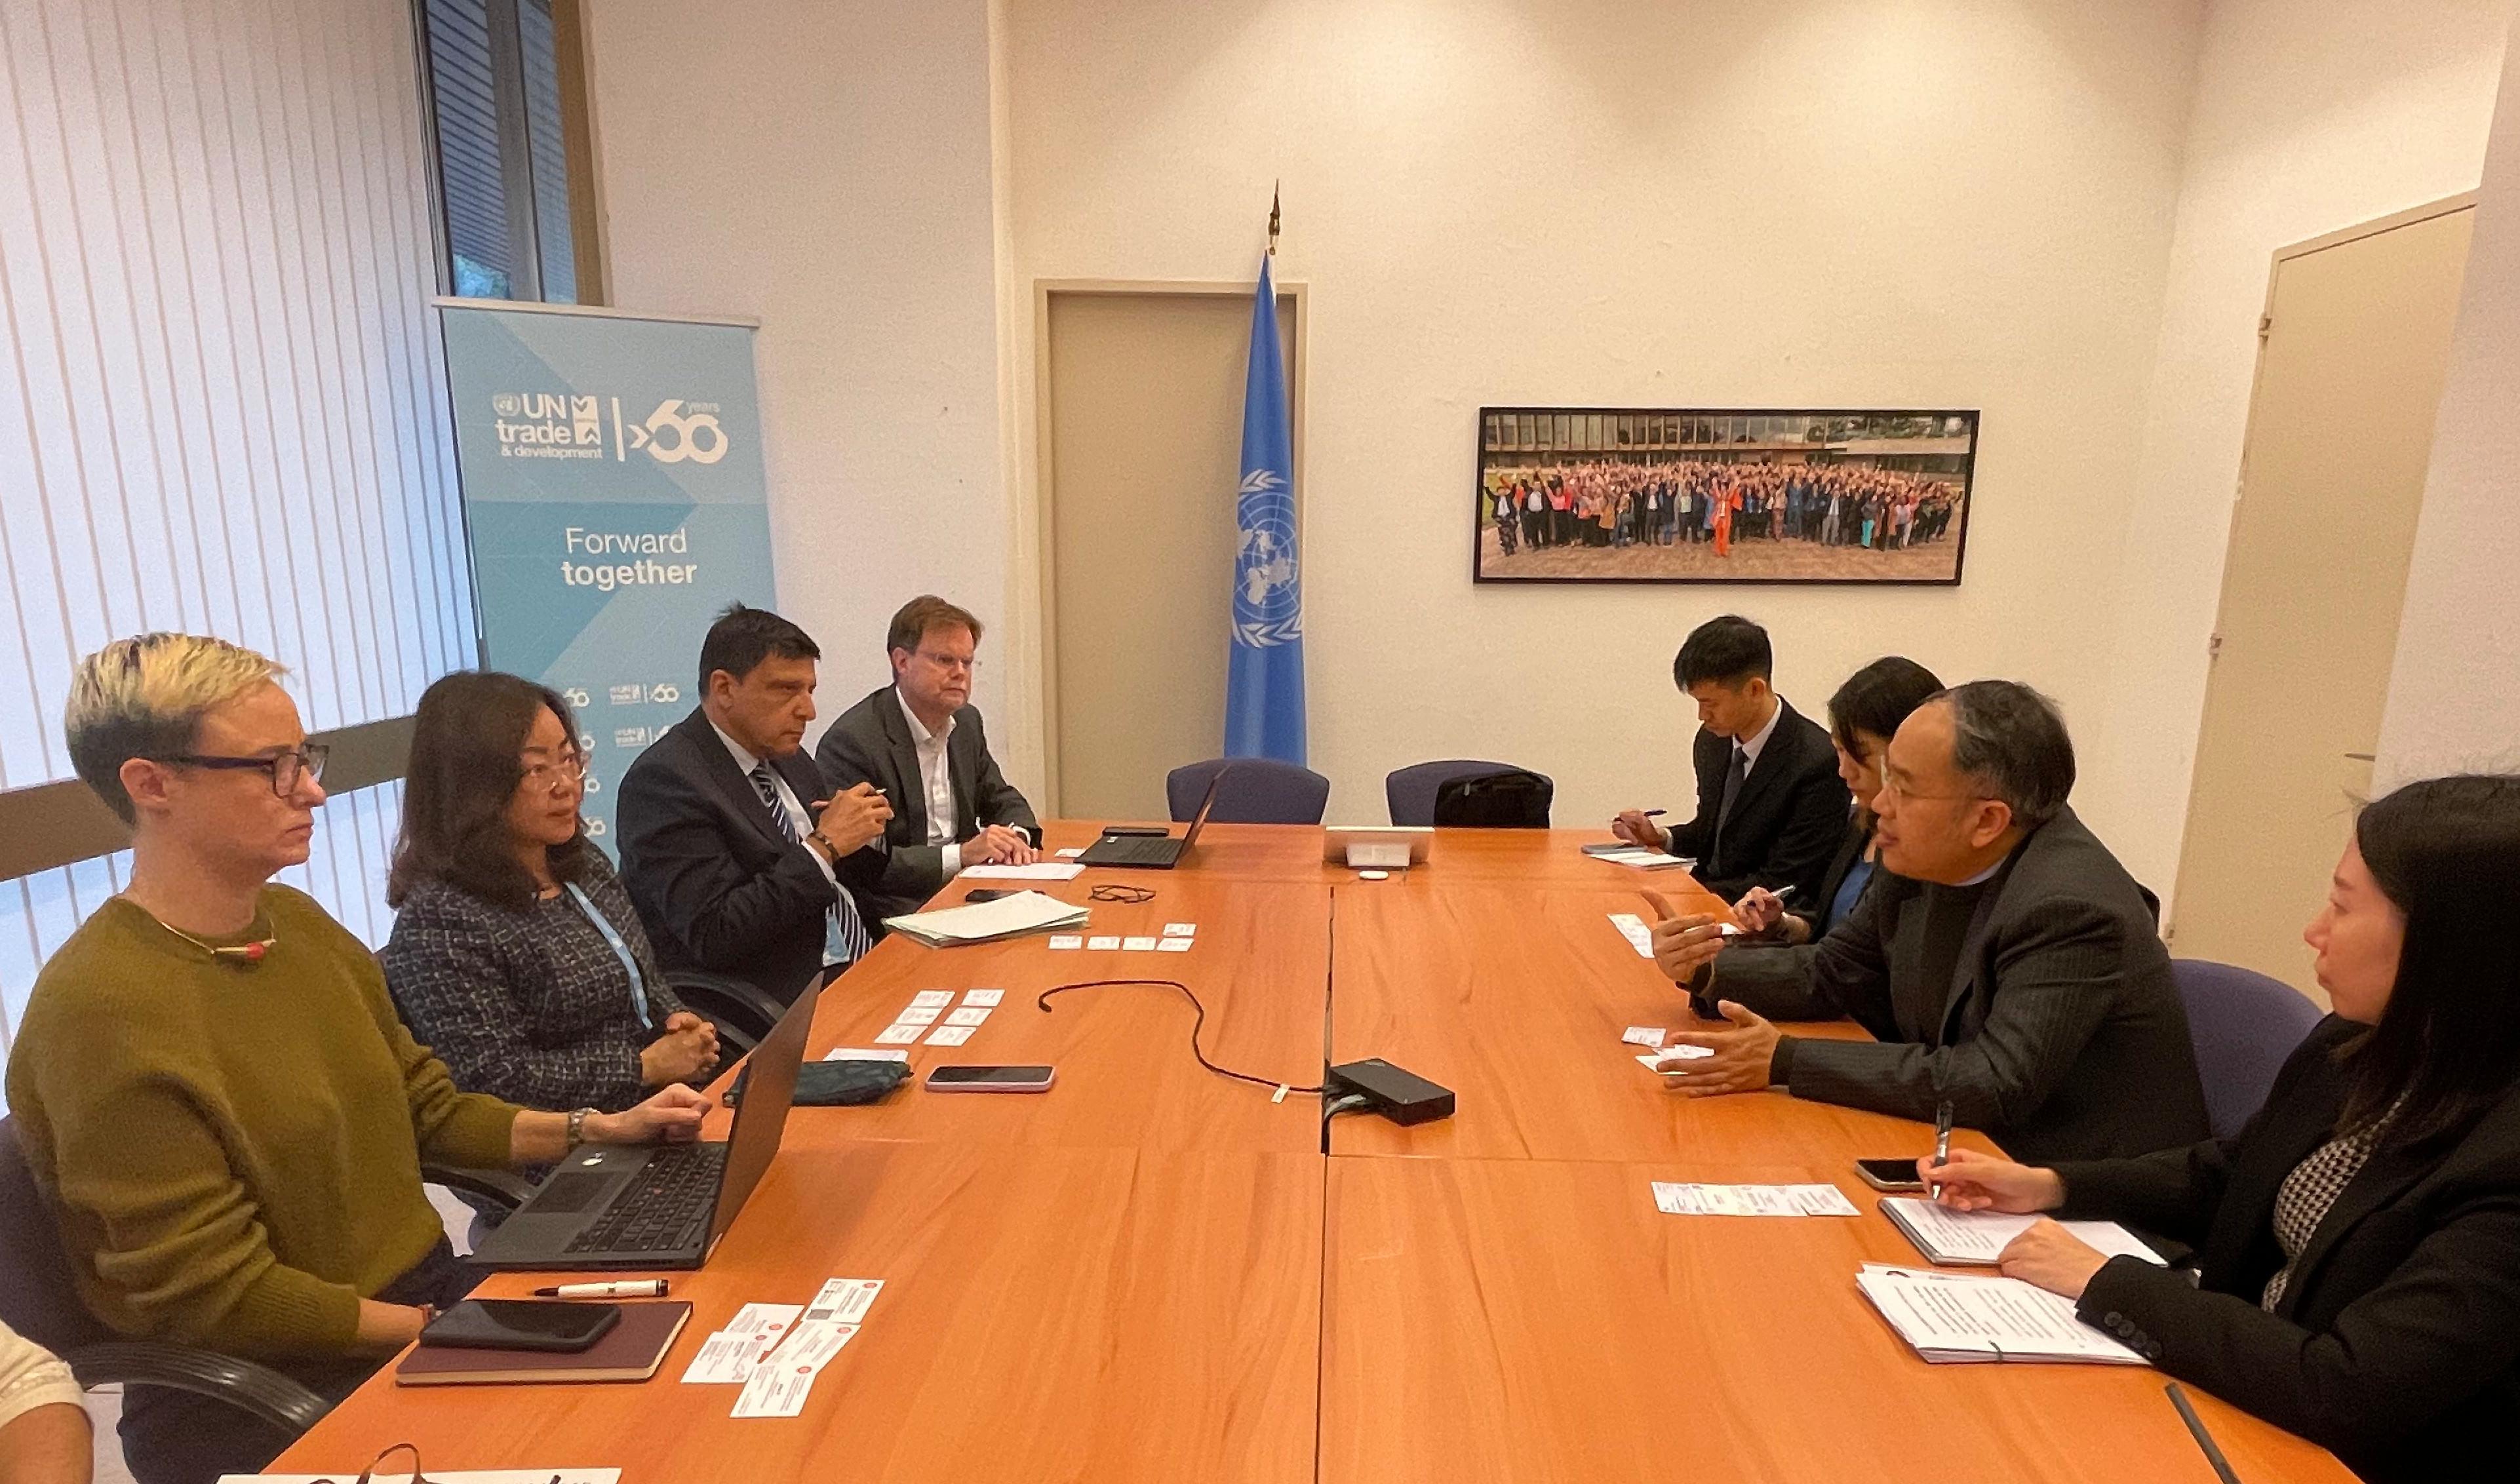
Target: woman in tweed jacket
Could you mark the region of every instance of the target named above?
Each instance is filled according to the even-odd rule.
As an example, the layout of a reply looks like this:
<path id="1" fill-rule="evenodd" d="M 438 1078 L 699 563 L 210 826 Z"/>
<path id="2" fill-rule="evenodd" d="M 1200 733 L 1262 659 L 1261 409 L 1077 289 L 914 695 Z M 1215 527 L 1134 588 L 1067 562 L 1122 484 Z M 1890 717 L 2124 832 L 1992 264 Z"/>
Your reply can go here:
<path id="1" fill-rule="evenodd" d="M 418 708 L 402 827 L 387 893 L 400 914 L 381 959 L 395 1003 L 415 1035 L 446 1062 L 459 1086 L 546 1108 L 625 1109 L 665 1084 L 705 1079 L 718 1061 L 715 1030 L 676 1000 L 610 863 L 585 836 L 577 815 L 585 771 L 575 724 L 564 698 L 524 679 L 489 671 L 446 675 L 426 692 Z"/>

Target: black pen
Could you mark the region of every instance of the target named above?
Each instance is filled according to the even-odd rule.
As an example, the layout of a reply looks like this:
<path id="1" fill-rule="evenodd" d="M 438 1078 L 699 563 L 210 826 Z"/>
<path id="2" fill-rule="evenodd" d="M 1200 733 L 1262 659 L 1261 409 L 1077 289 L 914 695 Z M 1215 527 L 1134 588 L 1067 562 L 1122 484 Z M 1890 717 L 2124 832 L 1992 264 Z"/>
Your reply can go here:
<path id="1" fill-rule="evenodd" d="M 1934 1155 L 1934 1164 L 1938 1169 L 1948 1163 L 1954 1117 L 1954 1108 L 1950 1099 L 1943 1099 L 1938 1104 L 1936 1122 L 1936 1136 Z M 1938 1199 L 1941 1186 L 1937 1183 L 1930 1188 L 1929 1194 Z"/>
<path id="2" fill-rule="evenodd" d="M 2166 1393 L 2179 1412 L 2187 1428 L 2224 1484 L 2241 1484 L 2237 1476 L 2208 1431 L 2181 1385 L 2175 1381 L 2167 1384 Z"/>

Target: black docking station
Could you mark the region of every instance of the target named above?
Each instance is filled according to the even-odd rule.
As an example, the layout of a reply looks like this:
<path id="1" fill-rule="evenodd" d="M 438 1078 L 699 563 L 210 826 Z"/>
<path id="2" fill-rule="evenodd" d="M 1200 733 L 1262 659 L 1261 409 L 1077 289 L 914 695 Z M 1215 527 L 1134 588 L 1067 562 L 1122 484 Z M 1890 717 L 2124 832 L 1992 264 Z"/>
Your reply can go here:
<path id="1" fill-rule="evenodd" d="M 1328 1067 L 1324 1096 L 1328 1100 L 1352 1096 L 1364 1099 L 1365 1106 L 1399 1125 L 1413 1125 L 1453 1115 L 1456 1100 L 1452 1091 L 1379 1058 L 1371 1058 Z"/>

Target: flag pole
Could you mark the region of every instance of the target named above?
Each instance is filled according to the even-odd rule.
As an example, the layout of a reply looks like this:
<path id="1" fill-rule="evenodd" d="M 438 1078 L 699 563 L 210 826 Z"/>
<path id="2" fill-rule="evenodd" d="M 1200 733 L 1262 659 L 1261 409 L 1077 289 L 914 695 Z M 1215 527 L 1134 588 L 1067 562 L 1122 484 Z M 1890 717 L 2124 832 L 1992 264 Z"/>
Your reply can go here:
<path id="1" fill-rule="evenodd" d="M 1281 231 L 1280 183 L 1273 180 L 1272 205 L 1268 223 L 1268 254 L 1274 257 Z"/>

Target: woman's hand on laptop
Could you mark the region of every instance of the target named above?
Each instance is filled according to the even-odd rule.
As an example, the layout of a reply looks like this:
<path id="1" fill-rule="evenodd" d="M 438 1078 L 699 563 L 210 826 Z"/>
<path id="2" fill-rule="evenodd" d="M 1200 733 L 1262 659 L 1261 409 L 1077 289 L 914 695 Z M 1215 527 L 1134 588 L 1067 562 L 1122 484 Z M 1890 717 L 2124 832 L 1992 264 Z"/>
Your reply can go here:
<path id="1" fill-rule="evenodd" d="M 596 1114 L 587 1119 L 588 1142 L 620 1145 L 692 1142 L 698 1139 L 704 1114 L 714 1106 L 713 1099 L 680 1084 L 667 1087 L 634 1107 L 615 1114 Z"/>

